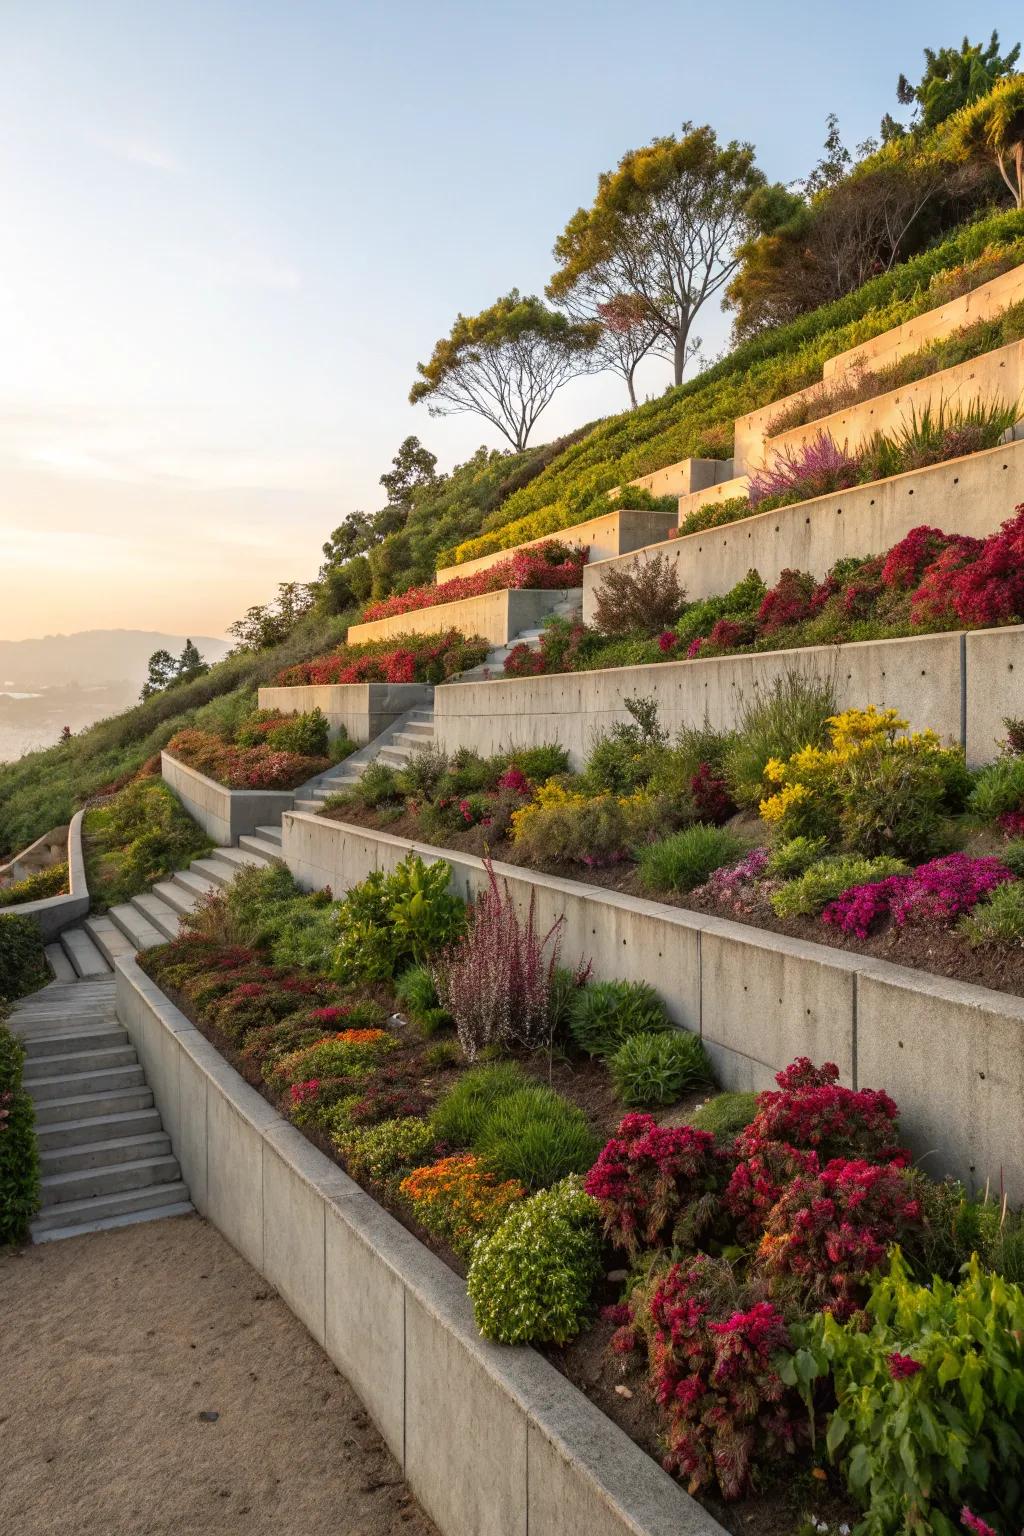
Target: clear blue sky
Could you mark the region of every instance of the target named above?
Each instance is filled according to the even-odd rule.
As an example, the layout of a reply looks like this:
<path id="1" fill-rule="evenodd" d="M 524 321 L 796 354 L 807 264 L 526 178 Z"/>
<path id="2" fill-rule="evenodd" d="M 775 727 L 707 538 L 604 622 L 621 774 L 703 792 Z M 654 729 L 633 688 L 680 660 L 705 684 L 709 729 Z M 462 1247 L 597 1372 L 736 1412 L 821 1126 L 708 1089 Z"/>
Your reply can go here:
<path id="1" fill-rule="evenodd" d="M 820 151 L 825 113 L 835 110 L 850 146 L 876 130 L 902 69 L 916 79 L 922 50 L 999 30 L 1005 45 L 1024 33 L 1020 11 L 1002 2 L 985 11 L 944 3 L 791 4 L 599 3 L 353 3 L 300 0 L 7 0 L 0 119 L 4 214 L 0 222 L 0 545 L 5 578 L 0 638 L 111 624 L 217 633 L 248 603 L 269 598 L 278 579 L 311 577 L 323 538 L 347 511 L 379 505 L 378 479 L 404 435 L 415 431 L 448 467 L 497 434 L 467 416 L 439 422 L 406 402 L 416 366 L 459 311 L 476 311 L 512 286 L 540 292 L 551 272 L 552 239 L 623 152 L 691 119 L 755 143 L 768 177 L 787 181 L 806 172 Z M 539 424 L 536 441 L 623 405 L 622 383 L 607 375 L 570 385 Z M 719 315 L 697 325 L 712 353 L 724 346 L 728 325 Z M 667 365 L 650 364 L 640 384 L 653 393 L 668 381 Z"/>

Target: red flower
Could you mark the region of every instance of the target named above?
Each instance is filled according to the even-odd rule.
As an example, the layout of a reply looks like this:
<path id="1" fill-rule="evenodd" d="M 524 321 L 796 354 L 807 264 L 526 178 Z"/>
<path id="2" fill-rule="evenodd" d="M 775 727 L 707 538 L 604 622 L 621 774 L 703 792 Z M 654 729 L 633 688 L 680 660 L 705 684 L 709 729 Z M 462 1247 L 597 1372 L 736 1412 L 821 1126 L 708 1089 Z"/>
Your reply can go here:
<path id="1" fill-rule="evenodd" d="M 912 1357 L 896 1352 L 891 1352 L 886 1357 L 889 1373 L 894 1381 L 909 1379 L 923 1369 L 923 1364 Z"/>

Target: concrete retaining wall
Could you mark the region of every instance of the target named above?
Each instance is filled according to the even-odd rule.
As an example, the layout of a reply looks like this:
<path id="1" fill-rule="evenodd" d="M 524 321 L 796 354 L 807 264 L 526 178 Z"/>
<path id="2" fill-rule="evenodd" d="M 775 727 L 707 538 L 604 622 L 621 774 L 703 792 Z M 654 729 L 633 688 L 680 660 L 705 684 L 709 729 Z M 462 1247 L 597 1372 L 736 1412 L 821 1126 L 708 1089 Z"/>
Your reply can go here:
<path id="1" fill-rule="evenodd" d="M 774 584 L 784 568 L 805 569 L 821 579 L 839 558 L 880 554 L 921 523 L 981 537 L 993 533 L 1024 499 L 1024 442 L 1016 441 L 987 451 L 739 520 L 720 528 L 691 534 L 654 546 L 646 553 L 665 553 L 675 563 L 688 600 L 726 593 L 754 567 L 769 585 Z M 592 623 L 597 589 L 608 569 L 645 558 L 642 552 L 584 568 L 583 618 Z"/>
<path id="2" fill-rule="evenodd" d="M 117 1012 L 136 1049 L 195 1205 L 275 1288 L 359 1394 L 403 1471 L 412 1491 L 445 1536 L 647 1536 L 724 1536 L 721 1527 L 536 1351 L 490 1345 L 476 1331 L 463 1282 L 286 1121 L 249 1086 L 129 958 L 116 965 Z"/>
<path id="3" fill-rule="evenodd" d="M 184 764 L 166 752 L 161 752 L 161 772 L 165 782 L 174 792 L 192 817 L 219 846 L 232 846 L 242 834 L 252 834 L 258 826 L 274 822 L 279 815 L 294 804 L 296 791 L 265 791 L 231 790 Z"/>
<path id="4" fill-rule="evenodd" d="M 64 894 L 0 909 L 0 915 L 13 914 L 32 917 L 40 929 L 44 941 L 48 942 L 65 929 L 85 916 L 89 912 L 90 900 L 86 877 L 82 838 L 83 810 L 79 810 L 73 817 L 67 831 L 67 857 L 69 869 L 69 891 Z"/>
<path id="5" fill-rule="evenodd" d="M 735 497 L 747 495 L 749 484 L 749 475 L 741 474 L 709 488 L 697 490 L 685 495 L 679 495 L 677 523 L 681 527 L 687 515 L 709 505 L 716 506 Z"/>
<path id="6" fill-rule="evenodd" d="M 678 1025 L 700 1032 L 722 1087 L 754 1091 L 773 1086 L 773 1074 L 798 1055 L 837 1062 L 844 1083 L 888 1090 L 900 1107 L 903 1137 L 932 1176 L 956 1175 L 973 1187 L 1005 1187 L 1013 1204 L 1024 1198 L 1024 1142 L 1018 1132 L 1024 1096 L 1024 999 L 953 981 L 775 933 L 507 865 L 494 866 L 524 911 L 533 893 L 541 930 L 564 914 L 562 953 L 568 963 L 590 956 L 598 979 L 654 980 Z M 283 858 L 301 884 L 342 894 L 377 868 L 390 870 L 413 849 L 429 862 L 443 857 L 452 868 L 452 888 L 467 897 L 484 889 L 486 874 L 481 859 L 301 813 L 289 813 L 283 823 Z"/>
<path id="7" fill-rule="evenodd" d="M 427 684 L 362 683 L 261 687 L 258 691 L 258 704 L 261 709 L 306 712 L 319 708 L 327 719 L 330 735 L 335 737 L 344 731 L 351 740 L 364 744 L 376 737 L 408 710 L 431 704 L 434 686 Z"/>
<path id="8" fill-rule="evenodd" d="M 456 601 L 435 605 L 393 617 L 349 626 L 347 641 L 352 644 L 410 634 L 434 634 L 454 628 L 468 637 L 481 637 L 495 646 L 506 644 L 518 631 L 538 625 L 569 593 L 564 590 L 515 589 L 498 591 Z"/>
<path id="9" fill-rule="evenodd" d="M 715 485 L 732 477 L 734 473 L 733 459 L 721 460 L 691 457 L 634 479 L 628 484 L 646 489 L 654 496 L 670 495 L 680 496 Z"/>
<path id="10" fill-rule="evenodd" d="M 438 570 L 435 579 L 439 583 L 490 568 L 509 558 L 518 550 L 526 549 L 555 540 L 574 548 L 589 548 L 591 559 L 603 559 L 630 552 L 665 538 L 676 522 L 675 514 L 669 512 L 625 508 L 518 545 Z"/>

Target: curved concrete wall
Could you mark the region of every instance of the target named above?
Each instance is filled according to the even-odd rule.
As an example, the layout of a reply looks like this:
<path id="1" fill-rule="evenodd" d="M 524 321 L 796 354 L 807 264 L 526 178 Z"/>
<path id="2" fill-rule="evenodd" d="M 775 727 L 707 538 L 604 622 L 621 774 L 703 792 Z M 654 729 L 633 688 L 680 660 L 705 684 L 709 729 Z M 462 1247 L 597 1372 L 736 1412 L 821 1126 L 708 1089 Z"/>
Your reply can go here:
<path id="1" fill-rule="evenodd" d="M 117 1014 L 136 1049 L 195 1205 L 275 1288 L 355 1389 L 376 1423 L 417 1498 L 445 1536 L 656 1536 L 726 1536 L 719 1524 L 536 1351 L 491 1345 L 477 1334 L 463 1281 L 274 1110 L 226 1061 L 129 958 L 116 963 Z"/>
<path id="2" fill-rule="evenodd" d="M 880 554 L 921 523 L 982 537 L 994 532 L 1024 499 L 1024 442 L 1016 441 L 987 451 L 752 516 L 718 528 L 673 539 L 642 552 L 584 568 L 583 602 L 584 620 L 592 623 L 597 589 L 608 569 L 644 558 L 647 553 L 665 553 L 676 566 L 688 600 L 726 593 L 754 567 L 769 585 L 774 584 L 784 568 L 805 569 L 821 579 L 839 558 Z"/>
<path id="3" fill-rule="evenodd" d="M 343 729 L 351 740 L 365 744 L 383 732 L 408 710 L 431 704 L 434 686 L 426 684 L 365 683 L 282 686 L 272 685 L 258 688 L 258 702 L 260 709 L 275 709 L 285 712 L 309 712 L 318 708 L 327 718 L 330 735 L 337 736 Z"/>
<path id="4" fill-rule="evenodd" d="M 517 545 L 455 565 L 438 569 L 434 580 L 439 583 L 490 568 L 509 558 L 519 550 L 528 549 L 555 540 L 574 548 L 588 548 L 591 559 L 602 559 L 629 552 L 666 537 L 676 520 L 674 513 L 624 508 Z"/>
<path id="5" fill-rule="evenodd" d="M 165 783 L 172 789 L 190 815 L 219 846 L 232 846 L 242 834 L 252 834 L 257 826 L 273 822 L 284 811 L 293 805 L 297 791 L 265 791 L 231 790 L 184 764 L 166 752 L 161 752 L 161 773 Z"/>
<path id="6" fill-rule="evenodd" d="M 67 836 L 67 854 L 69 870 L 69 893 L 0 909 L 0 918 L 6 913 L 33 917 L 40 929 L 45 942 L 55 937 L 65 928 L 78 921 L 88 913 L 90 904 L 82 843 L 82 826 L 84 811 L 79 809 L 71 820 Z"/>
<path id="7" fill-rule="evenodd" d="M 493 866 L 524 912 L 533 894 L 541 932 L 564 915 L 562 954 L 568 963 L 590 956 L 598 979 L 654 980 L 677 1024 L 700 1033 L 723 1087 L 757 1091 L 773 1086 L 773 1074 L 800 1054 L 838 1063 L 844 1084 L 884 1088 L 900 1106 L 902 1135 L 932 1176 L 956 1175 L 973 1188 L 1005 1188 L 1013 1205 L 1024 1199 L 1024 1140 L 1018 1132 L 1024 1095 L 1024 999 L 721 919 L 512 866 Z M 482 859 L 302 813 L 288 813 L 283 822 L 283 856 L 298 881 L 308 889 L 328 886 L 340 896 L 377 868 L 390 871 L 412 850 L 429 862 L 444 858 L 452 868 L 452 888 L 466 898 L 481 893 L 488 881 Z"/>
<path id="8" fill-rule="evenodd" d="M 364 622 L 349 627 L 347 639 L 350 644 L 411 634 L 435 634 L 454 628 L 467 637 L 480 637 L 495 646 L 505 644 L 520 631 L 538 624 L 570 595 L 568 590 L 509 589 L 436 605 L 381 620 Z"/>

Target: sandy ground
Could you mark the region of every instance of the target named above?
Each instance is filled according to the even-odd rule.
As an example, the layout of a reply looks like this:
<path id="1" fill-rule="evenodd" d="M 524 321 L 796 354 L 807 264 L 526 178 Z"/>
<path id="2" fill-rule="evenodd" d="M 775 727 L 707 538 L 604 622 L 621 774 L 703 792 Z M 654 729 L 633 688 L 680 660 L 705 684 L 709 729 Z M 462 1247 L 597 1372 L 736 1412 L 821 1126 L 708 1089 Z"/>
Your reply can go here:
<path id="1" fill-rule="evenodd" d="M 415 1504 L 397 1467 L 348 1384 L 264 1280 L 199 1217 L 183 1217 L 82 1237 L 0 1256 L 0 1529 L 24 1536 L 240 1536 L 261 1533 L 344 1536 L 437 1536 L 436 1529 Z"/>

